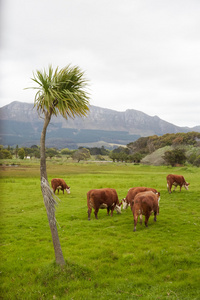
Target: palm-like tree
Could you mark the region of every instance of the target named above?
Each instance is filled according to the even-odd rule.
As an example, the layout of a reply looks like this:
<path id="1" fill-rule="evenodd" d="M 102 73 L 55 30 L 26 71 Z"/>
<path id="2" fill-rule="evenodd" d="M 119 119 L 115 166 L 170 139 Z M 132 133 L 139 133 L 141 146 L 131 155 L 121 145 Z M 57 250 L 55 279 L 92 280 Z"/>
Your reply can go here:
<path id="1" fill-rule="evenodd" d="M 75 117 L 76 116 L 86 116 L 89 111 L 89 95 L 86 89 L 88 85 L 88 81 L 84 77 L 84 72 L 82 72 L 78 66 L 72 67 L 69 65 L 59 70 L 57 66 L 54 72 L 52 66 L 49 66 L 48 71 L 38 71 L 38 69 L 31 79 L 37 84 L 37 87 L 31 87 L 38 90 L 35 96 L 34 107 L 37 107 L 38 112 L 44 116 L 44 123 L 40 141 L 40 168 L 41 186 L 46 209 L 53 242 L 56 261 L 59 264 L 65 264 L 65 263 L 60 244 L 57 229 L 55 215 L 55 202 L 48 184 L 46 167 L 45 146 L 46 132 L 52 116 L 62 115 L 66 119 Z"/>

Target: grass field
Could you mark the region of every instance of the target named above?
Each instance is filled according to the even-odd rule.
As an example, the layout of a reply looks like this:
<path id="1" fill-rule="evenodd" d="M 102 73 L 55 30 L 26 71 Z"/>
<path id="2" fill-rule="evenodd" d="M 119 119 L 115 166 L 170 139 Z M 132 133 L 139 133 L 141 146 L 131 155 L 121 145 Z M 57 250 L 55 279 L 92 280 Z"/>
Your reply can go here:
<path id="1" fill-rule="evenodd" d="M 39 164 L 29 161 L 17 166 L 1 167 L 1 176 L 0 180 L 1 196 L 1 292 L 0 299 L 130 299 L 189 299 L 200 299 L 200 169 L 192 167 L 172 168 L 125 164 L 103 163 L 61 163 L 53 161 L 48 161 L 47 166 L 49 183 L 53 177 L 62 177 L 71 188 L 71 195 L 59 193 L 60 200 L 56 212 L 57 225 L 62 249 L 67 264 L 61 268 L 54 264 L 54 253 L 51 236 L 40 188 L 39 171 Z M 155 224 L 151 215 L 148 228 L 138 223 L 136 232 L 133 232 L 133 217 L 130 208 L 118 215 L 115 211 L 112 218 L 106 215 L 106 210 L 100 210 L 96 221 L 92 212 L 91 221 L 87 221 L 87 211 L 86 194 L 89 189 L 96 188 L 111 187 L 116 189 L 120 200 L 125 197 L 129 188 L 135 186 L 146 186 L 155 188 L 161 193 L 160 208 L 160 213 Z M 179 193 L 179 187 L 173 194 L 168 194 L 166 186 L 166 177 L 168 173 L 182 174 L 190 184 L 189 191 L 183 190 Z"/>

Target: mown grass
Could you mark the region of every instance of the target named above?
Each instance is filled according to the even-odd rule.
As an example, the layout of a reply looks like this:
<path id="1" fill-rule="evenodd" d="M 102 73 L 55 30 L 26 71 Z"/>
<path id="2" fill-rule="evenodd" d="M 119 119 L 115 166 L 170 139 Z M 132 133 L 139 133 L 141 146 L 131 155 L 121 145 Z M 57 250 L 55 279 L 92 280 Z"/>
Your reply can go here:
<path id="1" fill-rule="evenodd" d="M 54 254 L 49 227 L 40 189 L 39 170 L 38 163 L 25 162 L 17 167 L 3 167 L 1 171 L 0 187 L 1 195 L 1 299 L 173 299 L 200 299 L 200 190 L 199 186 L 200 178 L 200 169 L 192 167 L 178 168 L 106 163 L 101 164 L 93 163 L 76 164 L 70 163 L 58 163 L 48 161 L 47 165 L 49 180 L 54 177 L 63 177 L 71 188 L 71 195 L 59 193 L 60 200 L 56 213 L 60 240 L 66 264 L 62 269 L 54 263 Z M 92 211 L 91 221 L 87 221 L 87 212 L 86 195 L 87 191 L 93 188 L 113 187 L 117 190 L 119 199 L 125 197 L 129 188 L 135 186 L 144 186 L 155 187 L 161 192 L 160 213 L 155 224 L 150 216 L 149 227 L 137 225 L 137 231 L 133 233 L 133 218 L 130 207 L 120 215 L 115 212 L 112 218 L 106 215 L 106 210 L 99 210 L 99 220 L 95 219 Z M 166 187 L 166 175 L 170 173 L 182 174 L 191 184 L 188 191 L 184 190 L 168 194 Z"/>

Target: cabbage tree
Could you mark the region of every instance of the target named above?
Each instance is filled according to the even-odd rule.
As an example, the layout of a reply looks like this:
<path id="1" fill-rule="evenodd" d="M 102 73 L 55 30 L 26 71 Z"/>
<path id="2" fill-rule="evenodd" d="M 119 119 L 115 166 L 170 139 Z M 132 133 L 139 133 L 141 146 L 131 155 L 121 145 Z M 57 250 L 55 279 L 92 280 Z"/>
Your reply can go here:
<path id="1" fill-rule="evenodd" d="M 79 67 L 67 65 L 67 66 L 59 70 L 58 66 L 54 71 L 51 65 L 48 70 L 36 71 L 31 79 L 38 85 L 32 88 L 37 90 L 34 102 L 34 107 L 36 107 L 38 112 L 44 119 L 43 130 L 42 128 L 40 143 L 40 169 L 41 187 L 48 218 L 49 224 L 51 231 L 54 248 L 56 263 L 61 265 L 65 264 L 57 230 L 55 215 L 55 206 L 56 202 L 53 196 L 50 188 L 48 182 L 46 166 L 45 148 L 45 144 L 47 128 L 53 115 L 56 116 L 60 115 L 67 119 L 77 116 L 86 116 L 89 111 L 89 95 L 86 89 L 88 85 L 88 81 L 85 79 L 84 72 L 81 71 Z"/>

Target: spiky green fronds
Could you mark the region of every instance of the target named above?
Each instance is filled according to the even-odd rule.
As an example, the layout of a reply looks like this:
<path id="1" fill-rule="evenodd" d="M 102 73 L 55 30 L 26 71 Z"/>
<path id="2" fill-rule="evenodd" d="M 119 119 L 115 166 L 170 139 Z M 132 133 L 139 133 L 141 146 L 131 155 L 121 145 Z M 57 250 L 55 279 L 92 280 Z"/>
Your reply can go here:
<path id="1" fill-rule="evenodd" d="M 79 116 L 84 116 L 88 113 L 89 109 L 89 94 L 86 90 L 88 85 L 88 81 L 84 77 L 84 72 L 82 72 L 78 66 L 72 67 L 69 65 L 59 70 L 57 66 L 54 72 L 51 64 L 46 72 L 45 68 L 42 72 L 38 70 L 33 75 L 32 79 L 38 86 L 32 88 L 38 90 L 35 96 L 34 106 L 37 107 L 38 112 L 44 112 L 46 111 L 50 113 L 50 115 L 56 115 L 61 114 L 64 118 Z"/>

